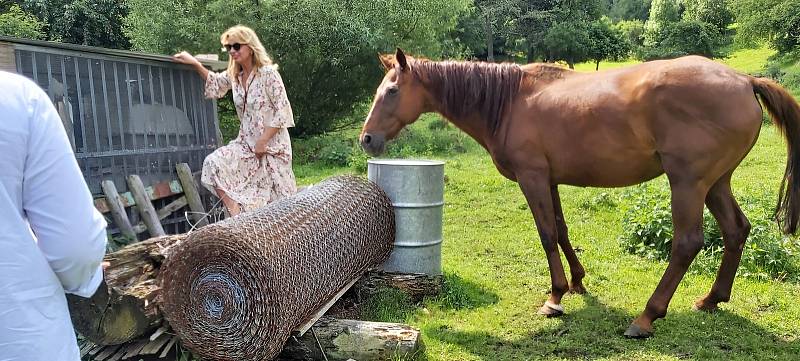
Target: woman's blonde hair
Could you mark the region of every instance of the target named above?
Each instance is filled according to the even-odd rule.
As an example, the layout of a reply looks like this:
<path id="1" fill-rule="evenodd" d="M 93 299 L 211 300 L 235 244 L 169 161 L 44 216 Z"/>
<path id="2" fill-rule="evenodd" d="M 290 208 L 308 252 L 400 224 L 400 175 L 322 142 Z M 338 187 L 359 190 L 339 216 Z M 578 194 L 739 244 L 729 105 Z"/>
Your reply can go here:
<path id="1" fill-rule="evenodd" d="M 228 44 L 239 43 L 243 45 L 248 45 L 252 50 L 253 54 L 254 68 L 257 69 L 265 65 L 277 67 L 273 62 L 256 34 L 251 28 L 241 25 L 237 25 L 228 29 L 221 35 L 220 40 L 223 45 Z M 227 70 L 230 78 L 233 82 L 238 82 L 238 74 L 242 71 L 242 67 L 234 61 L 233 57 L 229 57 L 229 62 Z"/>

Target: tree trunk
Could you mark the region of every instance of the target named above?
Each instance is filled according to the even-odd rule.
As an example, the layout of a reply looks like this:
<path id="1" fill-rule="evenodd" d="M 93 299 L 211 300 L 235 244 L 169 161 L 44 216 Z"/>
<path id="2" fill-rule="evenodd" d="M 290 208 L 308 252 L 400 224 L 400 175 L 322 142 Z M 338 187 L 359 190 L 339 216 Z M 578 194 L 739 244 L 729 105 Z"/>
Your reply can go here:
<path id="1" fill-rule="evenodd" d="M 114 345 L 124 343 L 146 334 L 161 325 L 163 317 L 157 308 L 155 300 L 158 289 L 156 282 L 160 265 L 164 261 L 166 252 L 174 245 L 185 238 L 187 234 L 180 234 L 153 238 L 127 246 L 116 252 L 110 253 L 103 259 L 111 264 L 105 271 L 104 279 L 98 291 L 90 298 L 67 295 L 71 318 L 76 331 L 98 345 Z"/>
<path id="2" fill-rule="evenodd" d="M 599 71 L 599 66 L 600 62 L 598 59 L 596 62 L 596 71 Z"/>
<path id="3" fill-rule="evenodd" d="M 493 44 L 494 40 L 491 21 L 491 17 L 487 14 L 484 16 L 485 22 L 486 39 L 487 45 L 487 61 L 492 62 L 494 61 L 494 54 Z"/>

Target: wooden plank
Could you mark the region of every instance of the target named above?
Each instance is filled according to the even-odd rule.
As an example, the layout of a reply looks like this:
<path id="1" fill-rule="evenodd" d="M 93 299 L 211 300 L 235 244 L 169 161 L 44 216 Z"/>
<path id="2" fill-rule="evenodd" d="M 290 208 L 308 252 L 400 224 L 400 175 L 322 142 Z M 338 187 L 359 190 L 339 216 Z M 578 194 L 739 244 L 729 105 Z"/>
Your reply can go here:
<path id="1" fill-rule="evenodd" d="M 128 345 L 127 347 L 127 351 L 122 358 L 123 360 L 126 359 L 133 357 L 138 356 L 141 349 L 150 341 L 146 339 L 142 340 L 140 340 Z"/>
<path id="2" fill-rule="evenodd" d="M 178 336 L 172 336 L 171 340 L 169 342 L 165 347 L 162 352 L 159 356 L 159 358 L 165 358 L 168 354 L 173 345 L 175 344 L 178 338 L 176 337 Z"/>
<path id="3" fill-rule="evenodd" d="M 181 194 L 184 192 L 180 182 L 176 180 L 161 182 L 144 188 L 151 201 L 153 201 Z M 131 192 L 126 192 L 119 195 L 120 200 L 124 207 L 129 207 L 137 205 L 135 199 Z M 102 213 L 108 213 L 111 209 L 106 198 L 101 197 L 94 200 L 95 207 Z"/>
<path id="4" fill-rule="evenodd" d="M 325 314 L 344 294 L 347 291 L 357 282 L 361 275 L 359 275 L 347 284 L 324 305 L 314 314 L 308 319 L 293 330 L 292 334 L 295 336 L 302 336 Z"/>
<path id="5" fill-rule="evenodd" d="M 106 196 L 106 200 L 111 212 L 113 219 L 123 236 L 136 240 L 137 238 L 137 234 L 134 230 L 126 213 L 123 205 L 119 197 L 115 184 L 111 180 L 106 180 L 101 183 L 102 190 Z"/>
<path id="6" fill-rule="evenodd" d="M 169 204 L 162 208 L 157 211 L 158 219 L 162 220 L 166 218 L 171 214 L 187 205 L 187 201 L 185 196 L 182 196 Z M 147 225 L 141 221 L 132 228 L 134 232 L 138 234 L 143 232 L 147 230 Z"/>
<path id="7" fill-rule="evenodd" d="M 193 219 L 197 222 L 197 226 L 201 227 L 208 224 L 208 219 L 204 215 L 206 212 L 204 207 L 195 181 L 190 168 L 187 163 L 180 163 L 176 165 L 176 170 L 190 208 L 194 215 Z"/>
<path id="8" fill-rule="evenodd" d="M 136 207 L 150 234 L 153 237 L 166 235 L 166 234 L 158 218 L 158 214 L 154 208 L 152 203 L 146 193 L 143 183 L 138 175 L 129 175 L 127 178 L 127 182 L 136 202 Z"/>
<path id="9" fill-rule="evenodd" d="M 157 213 L 159 220 L 163 220 L 176 211 L 188 205 L 188 201 L 186 196 L 182 196 L 157 211 Z"/>
<path id="10" fill-rule="evenodd" d="M 98 354 L 94 357 L 94 361 L 103 361 L 105 360 L 114 354 L 118 349 L 122 347 L 122 345 L 113 345 L 109 346 L 106 346 L 103 351 Z"/>
<path id="11" fill-rule="evenodd" d="M 16 64 L 15 50 L 13 45 L 9 43 L 0 42 L 0 70 L 6 71 L 8 72 L 17 73 Z"/>
<path id="12" fill-rule="evenodd" d="M 82 358 L 89 353 L 88 352 L 96 346 L 95 344 L 89 341 L 86 341 L 82 348 L 80 350 L 80 354 L 81 358 Z"/>
<path id="13" fill-rule="evenodd" d="M 108 361 L 117 361 L 121 359 L 127 352 L 127 346 L 125 345 L 122 346 L 114 355 L 107 360 Z"/>
<path id="14" fill-rule="evenodd" d="M 150 341 L 146 347 L 141 350 L 140 355 L 150 355 L 158 353 L 165 344 L 171 339 L 172 335 L 168 334 L 161 334 L 156 338 Z"/>

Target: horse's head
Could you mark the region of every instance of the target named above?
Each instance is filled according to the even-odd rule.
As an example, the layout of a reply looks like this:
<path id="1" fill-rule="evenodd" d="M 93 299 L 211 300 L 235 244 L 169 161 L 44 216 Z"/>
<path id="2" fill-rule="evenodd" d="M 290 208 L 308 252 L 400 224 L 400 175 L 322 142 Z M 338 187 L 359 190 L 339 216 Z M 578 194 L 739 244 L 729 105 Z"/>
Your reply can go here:
<path id="1" fill-rule="evenodd" d="M 411 68 L 413 64 L 413 58 L 407 56 L 398 48 L 394 55 L 379 55 L 380 59 L 386 71 L 384 78 L 376 92 L 372 106 L 360 135 L 360 141 L 364 150 L 371 155 L 380 155 L 384 151 L 386 142 L 396 137 L 402 128 L 414 122 L 425 110 L 425 96 L 426 92 L 419 80 L 415 78 Z"/>

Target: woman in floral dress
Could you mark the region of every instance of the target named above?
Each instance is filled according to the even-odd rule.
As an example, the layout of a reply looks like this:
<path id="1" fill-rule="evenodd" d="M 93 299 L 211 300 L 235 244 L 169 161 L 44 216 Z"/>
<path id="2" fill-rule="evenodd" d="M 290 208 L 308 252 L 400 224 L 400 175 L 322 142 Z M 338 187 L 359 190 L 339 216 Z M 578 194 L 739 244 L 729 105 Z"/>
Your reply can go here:
<path id="1" fill-rule="evenodd" d="M 228 70 L 220 73 L 209 72 L 197 59 L 185 51 L 174 56 L 175 61 L 193 66 L 206 81 L 205 96 L 209 98 L 219 98 L 224 96 L 228 90 L 232 90 L 233 98 L 241 124 L 238 136 L 227 145 L 216 150 L 205 159 L 201 179 L 204 186 L 220 197 L 231 216 L 261 207 L 273 201 L 296 193 L 295 178 L 291 167 L 292 152 L 288 129 L 294 126 L 293 115 L 281 77 L 254 31 L 245 26 L 234 26 L 222 34 L 221 43 L 230 55 Z"/>

